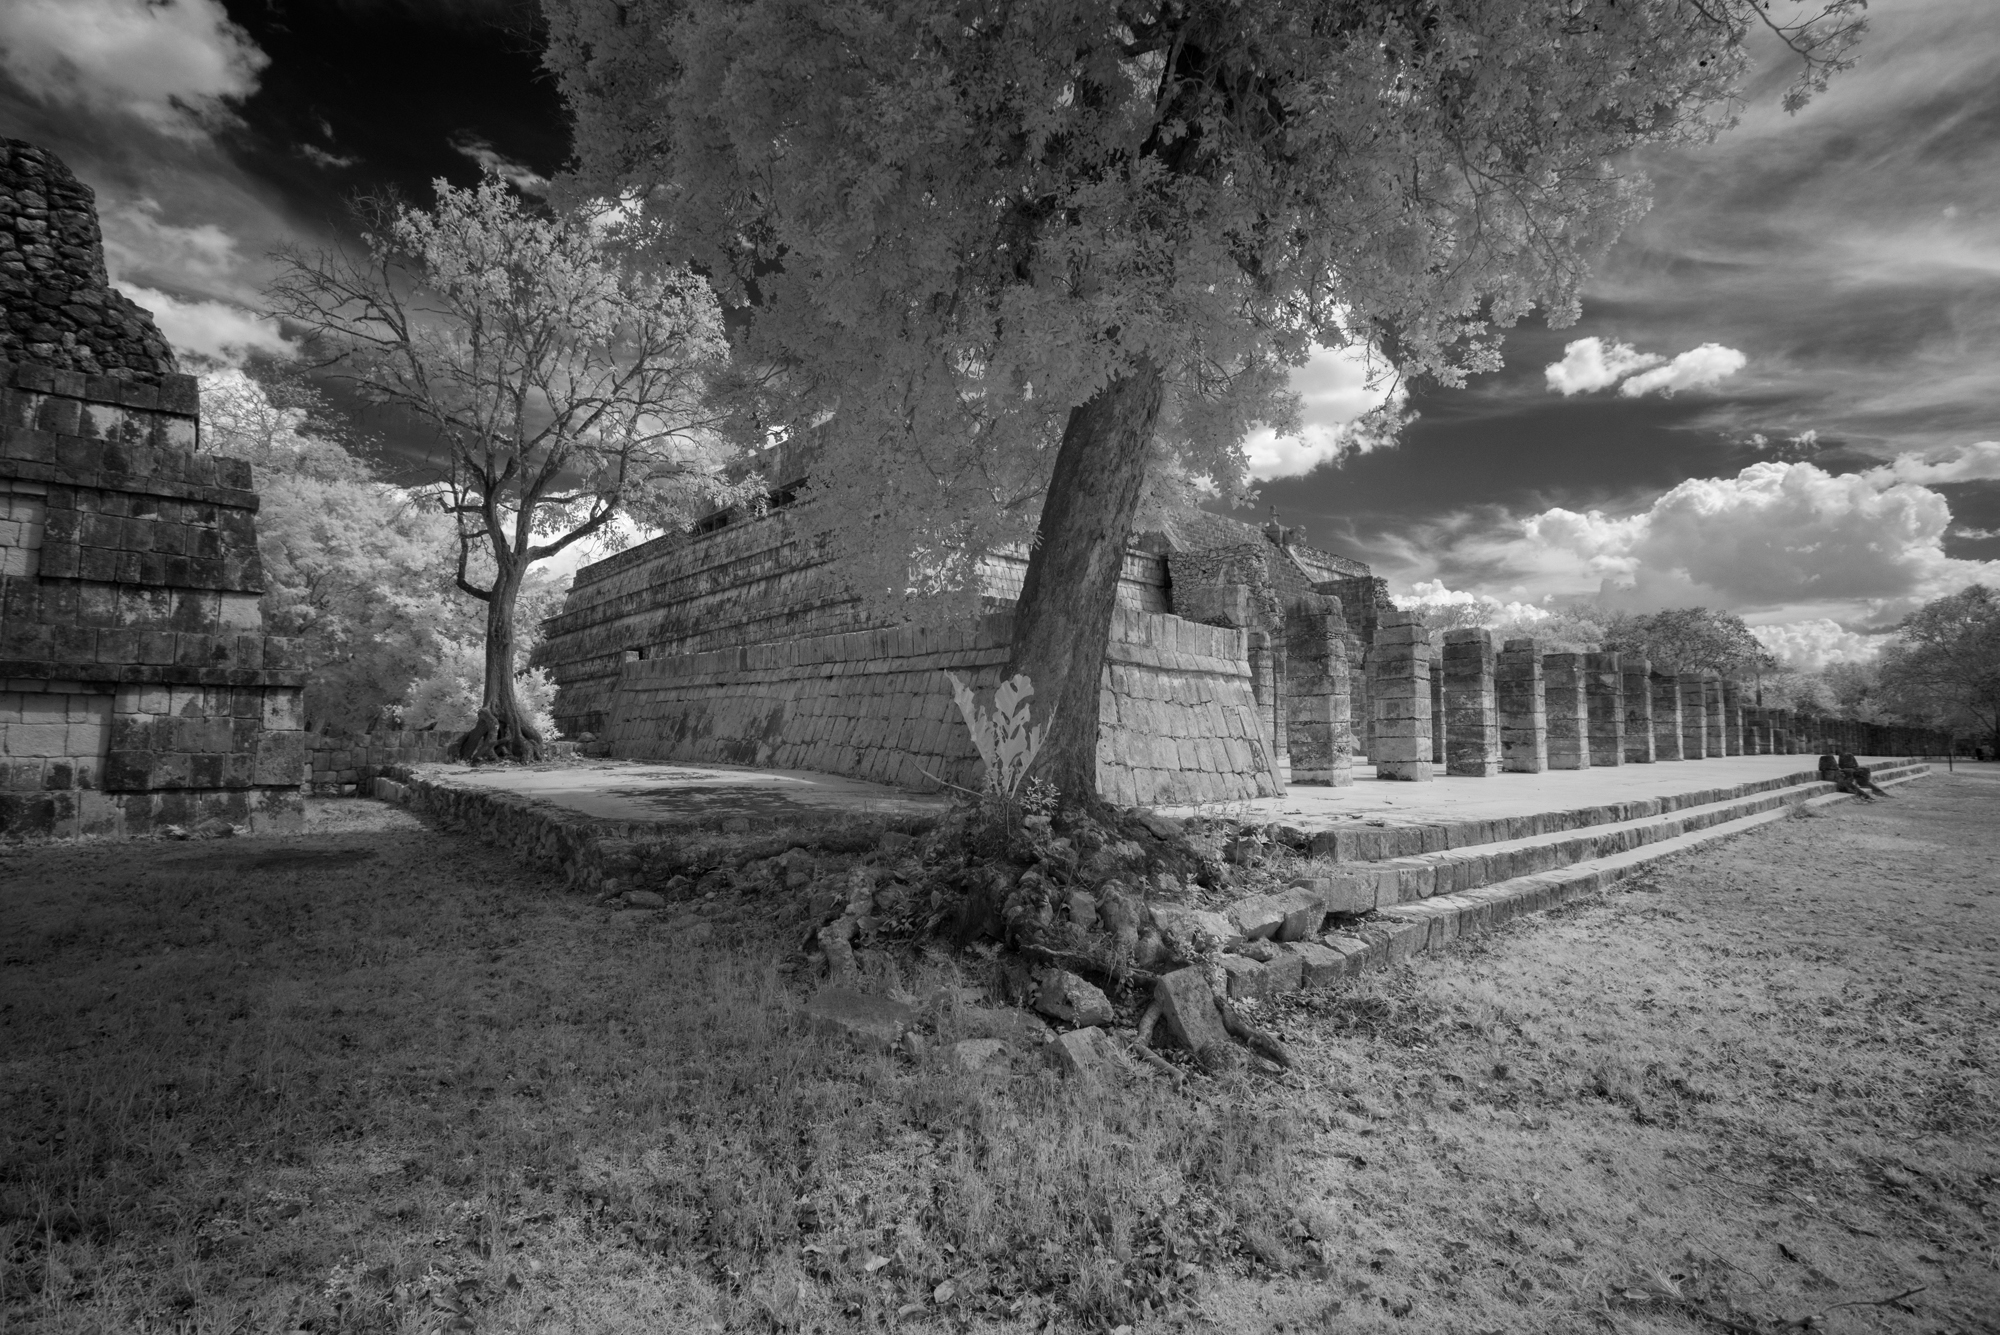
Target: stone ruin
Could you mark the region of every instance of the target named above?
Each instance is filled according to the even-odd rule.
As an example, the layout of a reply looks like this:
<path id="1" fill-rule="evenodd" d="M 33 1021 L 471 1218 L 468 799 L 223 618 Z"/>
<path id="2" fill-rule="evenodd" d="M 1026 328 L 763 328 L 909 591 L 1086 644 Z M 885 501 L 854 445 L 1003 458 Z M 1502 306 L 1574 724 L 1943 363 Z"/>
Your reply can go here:
<path id="1" fill-rule="evenodd" d="M 1723 756 L 1814 751 L 1825 738 L 1868 755 L 1936 749 L 1918 730 L 1807 720 L 1745 702 L 1755 695 L 1716 675 L 1663 676 L 1632 655 L 1548 652 L 1531 637 L 1495 645 L 1487 630 L 1449 631 L 1439 652 L 1413 616 L 1395 608 L 1366 564 L 1310 547 L 1297 530 L 1196 512 L 1134 539 L 1127 552 L 1102 683 L 1098 784 L 1106 799 L 1128 805 L 1223 803 L 1282 793 L 1289 784 L 1349 785 L 1357 762 L 1372 762 L 1378 778 L 1425 781 L 1440 773 L 1476 777 Z M 976 628 L 940 631 L 873 623 L 842 583 L 803 474 L 774 490 L 759 513 L 728 511 L 580 569 L 561 612 L 547 621 L 535 658 L 558 682 L 557 724 L 615 757 L 814 769 L 923 789 L 979 783 L 980 765 L 955 707 L 947 671 L 990 690 L 1004 665 L 1025 558 L 1002 552 L 981 571 L 990 615 Z"/>
<path id="2" fill-rule="evenodd" d="M 182 374 L 148 314 L 108 285 L 93 195 L 53 155 L 18 140 L 0 140 L 0 837 L 135 833 L 216 819 L 255 829 L 297 825 L 303 752 L 299 700 L 304 678 L 292 641 L 265 634 L 256 533 L 257 496 L 249 464 L 202 453 L 195 378 Z"/>

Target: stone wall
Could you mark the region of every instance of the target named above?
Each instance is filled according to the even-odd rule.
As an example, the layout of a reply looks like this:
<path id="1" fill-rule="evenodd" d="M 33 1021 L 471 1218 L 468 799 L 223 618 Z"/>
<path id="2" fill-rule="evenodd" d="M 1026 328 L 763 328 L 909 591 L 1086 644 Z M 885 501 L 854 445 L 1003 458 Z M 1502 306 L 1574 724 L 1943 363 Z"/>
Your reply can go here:
<path id="1" fill-rule="evenodd" d="M 945 782 L 976 789 L 981 767 L 952 695 L 948 671 L 989 692 L 1006 661 L 1012 619 L 996 614 L 972 631 L 871 630 L 623 664 L 606 732 L 616 755 L 629 758 L 723 762 L 819 770 L 926 790 Z M 1099 788 L 1106 799 L 1127 804 L 1223 802 L 1279 792 L 1268 737 L 1254 710 L 1243 632 L 1194 624 L 1176 617 L 1123 610 L 1116 617 L 1100 702 Z"/>
<path id="2" fill-rule="evenodd" d="M 548 619 L 533 662 L 548 668 L 559 689 L 554 715 L 564 734 L 603 733 L 620 668 L 628 658 L 656 659 L 883 627 L 865 615 L 859 601 L 839 580 L 826 538 L 815 523 L 816 502 L 804 500 L 761 516 L 740 519 L 706 532 L 665 536 L 579 569 L 561 613 Z M 1123 607 L 1156 612 L 1166 610 L 1164 563 L 1155 553 L 1129 552 L 1119 598 Z M 1017 594 L 1026 559 L 1004 554 L 989 563 L 984 577 L 989 596 L 1009 601 Z"/>
<path id="3" fill-rule="evenodd" d="M 171 353 L 146 312 L 109 285 L 92 190 L 78 182 L 59 159 L 24 141 L 0 138 L 0 313 L 0 362 L 23 363 L 146 384 L 159 384 L 176 370 Z"/>
<path id="4" fill-rule="evenodd" d="M 195 380 L 180 373 L 144 312 L 106 291 L 90 196 L 51 156 L 11 140 L 0 143 L 0 225 L 0 308 L 9 352 L 38 359 L 0 364 L 0 833 L 10 837 L 125 833 L 216 817 L 254 826 L 296 823 L 303 756 L 297 700 L 303 680 L 291 641 L 264 634 L 255 522 L 258 502 L 248 464 L 200 454 Z"/>

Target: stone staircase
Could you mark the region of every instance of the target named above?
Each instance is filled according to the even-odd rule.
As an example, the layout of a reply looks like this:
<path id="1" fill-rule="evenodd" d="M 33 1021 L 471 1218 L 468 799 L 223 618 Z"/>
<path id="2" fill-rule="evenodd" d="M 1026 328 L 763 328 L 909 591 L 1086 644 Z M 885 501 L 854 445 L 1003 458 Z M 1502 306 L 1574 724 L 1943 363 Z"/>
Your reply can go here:
<path id="1" fill-rule="evenodd" d="M 1477 821 L 1342 828 L 1312 835 L 1312 851 L 1338 861 L 1334 874 L 1299 883 L 1289 892 L 1235 905 L 1227 914 L 1238 940 L 1229 946 L 1229 990 L 1237 998 L 1261 998 L 1402 960 L 1526 913 L 1544 910 L 1596 893 L 1664 858 L 1786 818 L 1794 808 L 1855 801 L 1805 770 L 1771 780 L 1642 801 Z M 1928 774 L 1927 763 L 1899 762 L 1874 766 L 1874 780 L 1887 790 Z"/>

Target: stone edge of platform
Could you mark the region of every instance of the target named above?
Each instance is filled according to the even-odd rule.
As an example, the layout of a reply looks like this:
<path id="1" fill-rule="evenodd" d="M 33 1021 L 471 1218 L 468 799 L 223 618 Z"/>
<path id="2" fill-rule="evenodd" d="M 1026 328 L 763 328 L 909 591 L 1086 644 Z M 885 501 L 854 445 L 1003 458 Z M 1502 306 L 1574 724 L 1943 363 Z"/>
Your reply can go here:
<path id="1" fill-rule="evenodd" d="M 1459 893 L 1443 895 L 1381 911 L 1358 928 L 1362 935 L 1330 933 L 1323 942 L 1341 956 L 1340 974 L 1348 975 L 1386 967 L 1442 947 L 1457 939 L 1493 929 L 1517 917 L 1560 907 L 1598 894 L 1667 857 L 1741 834 L 1787 817 L 1795 807 L 1820 807 L 1857 800 L 1837 790 L 1596 860 Z M 1915 761 L 1884 782 L 1885 787 L 1906 784 L 1931 773 L 1930 765 Z"/>
<path id="2" fill-rule="evenodd" d="M 1311 831 L 1310 852 L 1339 862 L 1377 862 L 1529 838 L 1595 826 L 1644 819 L 1757 794 L 1817 782 L 1817 770 L 1799 770 L 1761 780 L 1622 802 L 1512 816 Z M 1923 762 L 1896 759 L 1894 767 Z"/>

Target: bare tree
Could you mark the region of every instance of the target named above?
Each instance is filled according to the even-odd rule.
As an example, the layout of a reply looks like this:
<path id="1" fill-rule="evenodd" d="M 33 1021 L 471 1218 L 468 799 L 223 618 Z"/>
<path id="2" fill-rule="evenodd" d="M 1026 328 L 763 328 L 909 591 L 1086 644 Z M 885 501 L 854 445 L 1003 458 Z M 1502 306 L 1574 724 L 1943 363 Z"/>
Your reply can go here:
<path id="1" fill-rule="evenodd" d="M 305 327 L 332 373 L 349 378 L 373 401 L 401 410 L 434 432 L 441 473 L 429 494 L 457 523 L 456 586 L 486 604 L 485 672 L 480 723 L 464 739 L 466 752 L 535 757 L 540 737 L 522 715 L 514 687 L 516 601 L 529 568 L 626 516 L 642 528 L 687 523 L 701 503 L 729 494 L 718 472 L 723 452 L 704 401 L 705 378 L 726 353 L 715 297 L 697 274 L 646 262 L 629 228 L 583 212 L 551 216 L 521 203 L 497 177 L 464 191 L 438 180 L 436 208 L 373 208 L 360 251 L 284 252 L 282 275 L 269 292 L 278 315 Z"/>

